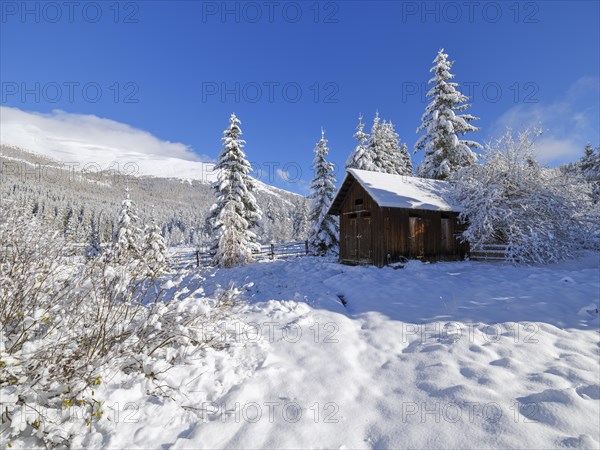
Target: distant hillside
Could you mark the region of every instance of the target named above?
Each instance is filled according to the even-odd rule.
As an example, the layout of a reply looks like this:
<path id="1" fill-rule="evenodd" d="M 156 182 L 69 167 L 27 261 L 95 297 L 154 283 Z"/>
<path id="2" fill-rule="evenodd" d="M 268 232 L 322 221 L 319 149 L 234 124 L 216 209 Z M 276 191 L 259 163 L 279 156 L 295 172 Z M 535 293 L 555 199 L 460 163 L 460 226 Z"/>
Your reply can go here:
<path id="1" fill-rule="evenodd" d="M 89 224 L 92 217 L 99 219 L 101 236 L 104 241 L 111 241 L 115 222 L 124 194 L 126 180 L 129 185 L 131 198 L 137 205 L 141 222 L 147 221 L 153 204 L 157 221 L 162 225 L 163 234 L 170 245 L 197 245 L 208 241 L 205 224 L 209 209 L 216 199 L 208 180 L 165 178 L 154 176 L 126 176 L 132 168 L 87 163 L 81 157 L 71 158 L 71 148 L 61 159 L 72 163 L 58 161 L 51 157 L 19 148 L 2 145 L 0 149 L 0 186 L 1 202 L 16 201 L 27 204 L 33 212 L 51 222 L 59 230 L 79 241 L 86 241 L 89 233 Z M 305 197 L 267 185 L 257 180 L 255 194 L 264 216 L 256 231 L 261 242 L 300 240 L 305 239 L 308 227 L 307 219 L 308 201 Z"/>

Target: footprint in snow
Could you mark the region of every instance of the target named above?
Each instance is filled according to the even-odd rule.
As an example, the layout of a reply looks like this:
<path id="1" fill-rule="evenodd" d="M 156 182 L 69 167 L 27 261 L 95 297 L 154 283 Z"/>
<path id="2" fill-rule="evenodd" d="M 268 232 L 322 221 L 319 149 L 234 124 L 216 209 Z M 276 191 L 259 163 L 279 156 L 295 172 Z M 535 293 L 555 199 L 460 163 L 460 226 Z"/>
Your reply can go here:
<path id="1" fill-rule="evenodd" d="M 423 347 L 420 352 L 423 353 L 431 352 L 439 350 L 446 350 L 446 346 L 442 345 L 444 344 L 434 344 Z"/>
<path id="2" fill-rule="evenodd" d="M 490 384 L 491 380 L 489 378 L 485 377 L 480 377 L 476 372 L 469 368 L 464 367 L 460 369 L 460 371 L 461 375 L 466 378 L 470 380 L 476 380 L 479 385 L 486 385 Z"/>
<path id="3" fill-rule="evenodd" d="M 589 385 L 587 386 L 581 386 L 576 389 L 577 394 L 584 399 L 600 400 L 600 385 Z"/>
<path id="4" fill-rule="evenodd" d="M 477 378 L 476 372 L 469 368 L 464 367 L 460 369 L 460 372 L 463 377 L 470 379 Z"/>
<path id="5" fill-rule="evenodd" d="M 573 437 L 567 438 L 562 440 L 558 446 L 563 447 L 570 448 L 585 449 L 598 448 L 600 447 L 598 442 L 590 436 L 586 434 L 583 434 L 578 437 Z"/>
<path id="6" fill-rule="evenodd" d="M 567 390 L 548 389 L 541 392 L 522 397 L 516 399 L 519 403 L 519 411 L 521 415 L 532 421 L 543 423 L 554 427 L 564 419 L 558 411 L 557 405 L 561 405 L 566 408 L 571 408 L 574 404 L 574 400 L 571 393 Z"/>
<path id="7" fill-rule="evenodd" d="M 511 362 L 509 358 L 503 358 L 490 362 L 490 365 L 504 367 L 504 368 L 508 368 L 511 367 Z"/>

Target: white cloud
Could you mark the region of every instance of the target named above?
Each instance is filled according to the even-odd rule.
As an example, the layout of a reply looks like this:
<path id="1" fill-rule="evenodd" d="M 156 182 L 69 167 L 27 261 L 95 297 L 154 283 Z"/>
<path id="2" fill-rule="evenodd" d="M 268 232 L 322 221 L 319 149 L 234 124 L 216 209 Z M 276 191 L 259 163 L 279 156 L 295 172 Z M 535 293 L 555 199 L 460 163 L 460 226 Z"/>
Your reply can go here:
<path id="1" fill-rule="evenodd" d="M 120 164 L 133 163 L 139 167 L 138 173 L 144 175 L 201 179 L 206 177 L 209 157 L 197 154 L 188 146 L 181 143 L 162 140 L 143 130 L 113 120 L 101 118 L 94 115 L 72 114 L 59 110 L 55 110 L 47 114 L 23 111 L 17 108 L 0 107 L 0 142 L 5 145 L 16 146 L 64 162 L 84 164 L 95 163 L 106 169 L 116 162 Z"/>
<path id="2" fill-rule="evenodd" d="M 511 108 L 502 115 L 492 127 L 492 133 L 499 136 L 507 127 L 517 130 L 522 130 L 528 127 L 535 126 L 543 128 L 544 133 L 536 143 L 536 150 L 538 158 L 543 162 L 549 164 L 555 164 L 578 159 L 582 154 L 585 143 L 590 141 L 596 146 L 600 138 L 598 129 L 599 113 L 600 77 L 582 77 L 572 84 L 564 95 L 553 102 L 549 103 L 521 104 Z"/>
<path id="3" fill-rule="evenodd" d="M 281 181 L 285 182 L 289 182 L 290 180 L 290 175 L 286 170 L 279 168 L 277 168 L 276 171 L 276 175 Z"/>

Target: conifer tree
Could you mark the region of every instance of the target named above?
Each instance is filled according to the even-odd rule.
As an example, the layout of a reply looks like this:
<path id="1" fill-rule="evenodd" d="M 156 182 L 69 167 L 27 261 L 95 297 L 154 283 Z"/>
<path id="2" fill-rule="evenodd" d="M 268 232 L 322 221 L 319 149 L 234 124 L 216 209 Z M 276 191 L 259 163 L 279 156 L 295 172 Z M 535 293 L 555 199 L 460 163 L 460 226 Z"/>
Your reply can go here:
<path id="1" fill-rule="evenodd" d="M 116 258 L 125 260 L 136 259 L 141 259 L 141 254 L 140 245 L 142 241 L 142 231 L 138 226 L 139 221 L 135 209 L 135 203 L 131 201 L 129 193 L 129 187 L 126 185 L 126 194 L 125 198 L 122 202 L 122 207 L 119 215 L 113 248 L 113 253 Z"/>
<path id="2" fill-rule="evenodd" d="M 371 168 L 367 170 L 381 172 L 385 172 L 385 158 L 383 158 L 383 145 L 382 126 L 378 112 L 376 112 L 370 134 L 368 139 L 367 150 L 368 157 L 372 162 Z"/>
<path id="3" fill-rule="evenodd" d="M 154 206 L 152 205 L 151 210 L 150 223 L 146 228 L 144 250 L 144 259 L 148 268 L 149 276 L 153 279 L 168 271 L 167 256 L 167 248 L 163 237 L 157 224 L 155 219 Z"/>
<path id="4" fill-rule="evenodd" d="M 229 268 L 254 261 L 252 251 L 255 247 L 254 239 L 253 233 L 248 230 L 248 223 L 240 212 L 243 207 L 239 201 L 231 197 L 225 204 L 221 210 L 216 223 L 219 228 L 217 250 L 214 260 L 217 266 Z"/>
<path id="5" fill-rule="evenodd" d="M 579 161 L 579 166 L 581 173 L 586 181 L 591 184 L 592 192 L 591 196 L 594 203 L 600 203 L 600 146 L 594 149 L 590 143 L 587 143 L 584 150 L 584 156 Z"/>
<path id="6" fill-rule="evenodd" d="M 99 224 L 97 219 L 95 215 L 90 216 L 89 237 L 88 245 L 85 251 L 85 255 L 88 257 L 95 257 L 102 253 L 100 233 L 99 232 Z"/>
<path id="7" fill-rule="evenodd" d="M 251 229 L 261 217 L 261 212 L 252 191 L 255 184 L 249 175 L 251 167 L 243 150 L 245 141 L 240 138 L 242 132 L 239 126 L 240 122 L 233 113 L 230 118 L 230 127 L 224 132 L 223 143 L 223 149 L 215 168 L 218 172 L 217 180 L 214 185 L 217 197 L 217 202 L 211 209 L 213 240 L 213 247 L 216 253 L 215 260 L 216 265 L 227 267 L 252 261 L 252 251 L 259 249 L 256 236 Z M 226 246 L 245 246 L 244 247 L 230 248 Z"/>
<path id="8" fill-rule="evenodd" d="M 64 235 L 66 239 L 71 240 L 75 240 L 76 238 L 77 227 L 76 226 L 76 219 L 72 208 L 69 204 L 65 212 L 64 225 Z"/>
<path id="9" fill-rule="evenodd" d="M 338 244 L 339 226 L 336 218 L 329 214 L 328 212 L 335 193 L 335 178 L 333 172 L 333 164 L 325 159 L 329 151 L 323 129 L 322 136 L 315 148 L 315 157 L 313 162 L 313 166 L 315 174 L 311 184 L 311 190 L 312 208 L 309 216 L 312 224 L 311 234 L 308 241 L 311 251 L 316 255 L 324 255 L 328 253 L 337 253 L 338 249 Z"/>
<path id="10" fill-rule="evenodd" d="M 381 171 L 392 174 L 403 175 L 412 175 L 413 170 L 412 163 L 406 144 L 401 144 L 398 135 L 395 131 L 393 123 L 384 121 L 379 128 L 381 151 Z"/>
<path id="11" fill-rule="evenodd" d="M 377 111 L 373 124 L 366 148 L 364 159 L 370 162 L 364 170 L 367 170 L 391 174 L 408 175 L 412 175 L 412 163 L 406 144 L 400 144 L 399 137 L 392 122 L 380 121 L 379 113 Z"/>
<path id="12" fill-rule="evenodd" d="M 431 99 L 422 117 L 422 123 L 417 129 L 417 133 L 424 132 L 415 145 L 415 152 L 421 151 L 425 152 L 424 160 L 417 170 L 418 174 L 425 178 L 444 179 L 461 168 L 473 165 L 477 160 L 477 155 L 470 149 L 482 149 L 481 145 L 475 141 L 458 139 L 459 137 L 479 129 L 468 122 L 478 119 L 473 115 L 456 113 L 466 110 L 471 104 L 465 103 L 470 99 L 457 90 L 458 83 L 451 81 L 455 76 L 450 73 L 453 63 L 447 60 L 448 55 L 441 49 L 438 53 L 431 71 L 435 74 L 428 82 L 434 85 L 426 95 Z"/>
<path id="13" fill-rule="evenodd" d="M 372 161 L 371 155 L 367 147 L 367 143 L 369 136 L 363 131 L 365 124 L 362 122 L 363 118 L 360 114 L 356 134 L 355 132 L 354 137 L 358 142 L 358 143 L 354 150 L 350 155 L 346 163 L 346 168 L 353 168 L 361 170 L 374 170 L 373 159 Z"/>
<path id="14" fill-rule="evenodd" d="M 292 235 L 294 240 L 303 240 L 307 238 L 310 226 L 309 213 L 310 215 L 310 203 L 303 198 L 294 202 L 295 207 L 294 209 L 293 226 L 293 230 Z"/>

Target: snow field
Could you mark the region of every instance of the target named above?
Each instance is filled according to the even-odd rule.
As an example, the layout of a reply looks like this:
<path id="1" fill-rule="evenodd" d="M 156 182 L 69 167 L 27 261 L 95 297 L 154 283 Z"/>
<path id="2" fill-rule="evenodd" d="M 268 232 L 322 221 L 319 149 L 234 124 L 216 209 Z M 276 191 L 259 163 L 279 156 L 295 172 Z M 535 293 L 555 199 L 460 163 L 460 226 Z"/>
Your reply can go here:
<path id="1" fill-rule="evenodd" d="M 101 423 L 102 445 L 112 447 L 235 448 L 474 448 L 599 448 L 600 390 L 598 356 L 598 255 L 589 253 L 576 260 L 542 268 L 466 262 L 429 264 L 411 262 L 402 270 L 342 266 L 324 258 L 305 258 L 260 263 L 232 269 L 204 269 L 178 281 L 189 287 L 187 301 L 211 295 L 221 286 L 236 285 L 248 301 L 239 311 L 244 323 L 233 334 L 236 344 L 225 351 L 209 351 L 191 356 L 188 364 L 164 374 L 164 383 L 182 387 L 178 398 L 164 400 L 147 396 L 141 376 L 106 387 L 114 402 L 133 401 L 138 406 L 135 423 Z M 338 296 L 344 296 L 348 307 L 342 305 Z"/>

